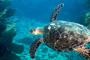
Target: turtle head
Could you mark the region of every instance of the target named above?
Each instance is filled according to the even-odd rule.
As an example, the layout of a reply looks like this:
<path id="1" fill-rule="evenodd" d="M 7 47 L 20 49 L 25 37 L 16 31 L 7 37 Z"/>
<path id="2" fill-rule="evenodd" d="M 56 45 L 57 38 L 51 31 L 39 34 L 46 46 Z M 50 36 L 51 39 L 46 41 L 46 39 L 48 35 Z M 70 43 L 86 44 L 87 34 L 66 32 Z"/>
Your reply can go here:
<path id="1" fill-rule="evenodd" d="M 35 35 L 39 34 L 43 34 L 43 28 L 42 27 L 38 27 L 36 28 L 30 29 L 29 33 L 30 31 L 30 33 Z"/>

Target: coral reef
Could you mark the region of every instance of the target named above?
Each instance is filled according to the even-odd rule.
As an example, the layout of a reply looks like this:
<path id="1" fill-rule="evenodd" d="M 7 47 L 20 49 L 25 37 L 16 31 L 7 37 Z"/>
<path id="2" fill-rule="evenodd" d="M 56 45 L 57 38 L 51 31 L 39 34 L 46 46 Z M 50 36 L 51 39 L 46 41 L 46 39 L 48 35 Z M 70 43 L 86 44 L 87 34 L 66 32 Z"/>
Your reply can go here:
<path id="1" fill-rule="evenodd" d="M 21 54 L 24 51 L 24 46 L 23 45 L 19 45 L 14 43 L 12 43 L 13 40 L 13 37 L 16 35 L 16 31 L 13 28 L 8 28 L 7 30 L 5 30 L 2 33 L 1 37 L 0 37 L 0 43 L 1 45 L 0 46 L 2 47 L 0 49 L 2 49 L 2 51 L 0 50 L 0 53 L 2 53 L 2 54 L 0 54 L 2 57 L 0 59 L 7 59 L 8 58 L 11 59 L 11 57 L 13 57 L 12 59 L 18 58 L 18 60 L 20 60 L 20 58 L 15 53 Z M 12 52 L 14 52 L 13 54 Z M 2 56 L 2 54 L 4 55 Z M 7 54 L 10 53 L 10 54 Z M 12 56 L 10 57 L 10 56 Z M 14 57 L 15 56 L 15 58 Z M 4 53 L 4 54 L 3 53 Z M 9 56 L 8 55 L 9 55 Z"/>
<path id="2" fill-rule="evenodd" d="M 8 29 L 3 31 L 2 34 L 3 41 L 4 40 L 6 41 L 3 43 L 11 43 L 13 39 L 13 38 L 16 34 L 16 31 L 12 28 L 8 28 Z"/>
<path id="3" fill-rule="evenodd" d="M 0 0 L 0 22 L 2 22 L 2 23 L 7 25 L 10 26 L 15 26 L 15 24 L 11 22 L 7 21 L 7 17 L 8 18 L 14 15 L 16 11 L 16 9 L 8 8 L 7 10 L 7 7 L 11 5 L 11 0 Z"/>
<path id="4" fill-rule="evenodd" d="M 90 29 L 90 12 L 88 13 L 86 13 L 85 22 L 87 24 L 87 28 Z"/>
<path id="5" fill-rule="evenodd" d="M 8 29 L 5 27 L 9 26 L 13 26 L 14 28 L 15 24 L 9 21 L 7 21 L 7 17 L 9 20 L 9 17 L 13 16 L 15 14 L 16 10 L 11 8 L 6 8 L 11 5 L 11 0 L 0 0 L 0 60 L 21 60 L 19 56 L 15 55 L 17 54 L 21 54 L 24 50 L 24 46 L 22 45 L 17 44 L 13 43 L 13 38 L 15 37 L 16 33 L 16 31 L 12 28 L 8 28 Z"/>
<path id="6" fill-rule="evenodd" d="M 4 24 L 0 23 L 0 38 L 2 33 L 6 28 L 6 26 Z"/>
<path id="7" fill-rule="evenodd" d="M 11 0 L 0 0 L 0 12 L 4 10 L 9 6 L 11 5 Z"/>
<path id="8" fill-rule="evenodd" d="M 7 18 L 13 16 L 15 13 L 16 9 L 9 8 L 6 12 L 7 13 L 3 16 Z"/>

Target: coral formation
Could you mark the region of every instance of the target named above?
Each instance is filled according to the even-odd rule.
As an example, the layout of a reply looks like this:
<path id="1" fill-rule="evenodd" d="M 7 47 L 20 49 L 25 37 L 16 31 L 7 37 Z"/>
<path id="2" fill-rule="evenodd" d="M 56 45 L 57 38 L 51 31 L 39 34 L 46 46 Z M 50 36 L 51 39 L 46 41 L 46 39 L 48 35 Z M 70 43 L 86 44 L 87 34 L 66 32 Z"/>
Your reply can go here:
<path id="1" fill-rule="evenodd" d="M 2 33 L 6 28 L 6 26 L 4 24 L 0 23 L 0 38 Z"/>
<path id="2" fill-rule="evenodd" d="M 24 46 L 23 45 L 19 45 L 12 43 L 13 39 L 13 38 L 16 34 L 16 32 L 13 28 L 9 28 L 9 29 L 3 31 L 2 34 L 3 41 L 2 42 L 6 44 L 11 51 L 18 53 L 22 53 L 24 49 Z M 14 48 L 13 49 L 13 47 L 14 47 Z"/>
<path id="3" fill-rule="evenodd" d="M 90 29 L 90 12 L 88 13 L 86 13 L 85 22 L 85 23 L 89 24 L 87 26 L 88 29 Z"/>
<path id="4" fill-rule="evenodd" d="M 21 54 L 24 50 L 24 46 L 22 45 L 20 45 L 13 43 L 13 39 L 16 34 L 16 31 L 12 28 L 10 28 L 6 29 L 7 26 L 15 26 L 15 24 L 9 21 L 7 21 L 7 17 L 8 18 L 14 15 L 16 10 L 11 8 L 6 9 L 7 7 L 11 5 L 11 0 L 0 0 L 0 60 L 22 60 L 19 58 L 20 57 L 15 54 Z"/>
<path id="5" fill-rule="evenodd" d="M 9 29 L 3 31 L 1 37 L 0 37 L 0 43 L 2 43 L 2 47 L 4 46 L 6 46 L 6 48 L 4 48 L 5 51 L 4 54 L 5 53 L 6 56 L 6 53 L 8 53 L 8 51 L 7 51 L 7 47 L 9 51 L 12 54 L 13 51 L 14 53 L 19 53 L 19 54 L 22 53 L 24 49 L 24 46 L 23 45 L 18 45 L 18 44 L 12 43 L 13 40 L 13 37 L 16 35 L 16 31 L 13 28 L 9 28 Z M 14 56 L 15 54 L 13 54 Z M 4 55 L 3 57 L 5 57 Z M 3 48 L 2 49 L 3 50 Z M 11 56 L 13 56 L 11 55 Z M 5 49 L 6 49 L 6 50 Z M 2 51 L 1 51 L 2 52 Z M 7 51 L 7 52 L 6 52 Z"/>
<path id="6" fill-rule="evenodd" d="M 3 50 L 3 52 L 1 50 L 0 53 L 4 53 L 4 55 L 3 56 L 0 54 L 2 56 L 1 58 L 3 59 L 11 58 L 13 56 L 13 59 L 15 59 L 14 56 L 20 59 L 19 60 L 21 59 L 17 56 L 11 52 L 14 52 L 15 53 L 21 54 L 24 51 L 24 46 L 23 45 L 19 45 L 14 43 L 12 43 L 13 40 L 13 37 L 16 35 L 16 31 L 13 28 L 9 28 L 9 29 L 3 31 L 1 37 L 0 37 L 0 43 L 2 44 L 0 45 L 2 50 Z M 7 57 L 8 56 L 8 52 L 10 52 L 9 56 L 10 55 L 9 57 Z M 4 52 L 5 49 L 5 52 Z M 8 51 L 6 52 L 6 51 Z M 5 47 L 4 47 L 5 46 Z M 2 47 L 3 47 L 3 48 Z M 8 50 L 7 50 L 8 49 Z M 6 54 L 7 54 L 7 55 Z M 11 56 L 11 57 L 10 56 Z M 4 57 L 4 58 L 3 58 Z"/>
<path id="7" fill-rule="evenodd" d="M 14 15 L 16 11 L 16 9 L 9 8 L 6 12 L 6 14 L 4 15 L 6 18 L 10 17 Z"/>
<path id="8" fill-rule="evenodd" d="M 11 0 L 0 0 L 0 12 L 4 10 L 9 6 L 11 5 Z"/>
<path id="9" fill-rule="evenodd" d="M 8 28 L 8 29 L 3 31 L 2 34 L 3 41 L 4 40 L 6 41 L 3 43 L 11 43 L 13 39 L 13 38 L 16 34 L 16 31 L 12 28 Z"/>
<path id="10" fill-rule="evenodd" d="M 8 18 L 14 15 L 16 11 L 16 9 L 8 8 L 7 10 L 6 8 L 11 5 L 11 0 L 0 0 L 0 22 L 2 22 L 2 23 L 7 25 L 10 26 L 15 26 L 15 24 L 11 22 L 7 21 L 7 17 Z"/>

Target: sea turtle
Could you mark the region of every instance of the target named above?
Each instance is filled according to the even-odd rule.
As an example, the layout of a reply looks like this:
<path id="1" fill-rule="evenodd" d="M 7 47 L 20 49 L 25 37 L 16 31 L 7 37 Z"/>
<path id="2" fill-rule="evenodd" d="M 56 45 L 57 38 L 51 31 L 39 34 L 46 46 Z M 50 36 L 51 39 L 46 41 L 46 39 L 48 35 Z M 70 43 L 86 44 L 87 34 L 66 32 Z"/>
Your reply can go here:
<path id="1" fill-rule="evenodd" d="M 85 46 L 86 43 L 89 42 L 90 42 L 90 33 L 89 33 L 90 31 L 84 26 L 77 23 L 64 21 L 57 21 L 57 16 L 61 7 L 62 7 L 65 5 L 62 3 L 58 5 L 54 10 L 51 16 L 50 22 L 52 22 L 48 24 L 44 27 L 39 27 L 32 29 L 30 29 L 30 33 L 33 34 L 43 34 L 43 37 L 40 37 L 35 40 L 32 44 L 29 51 L 30 55 L 30 56 L 33 60 L 35 56 L 35 53 L 40 44 L 43 42 L 48 46 L 53 49 L 60 52 L 66 52 L 74 50 L 75 51 L 79 53 L 83 56 L 88 59 L 90 59 L 90 48 Z"/>

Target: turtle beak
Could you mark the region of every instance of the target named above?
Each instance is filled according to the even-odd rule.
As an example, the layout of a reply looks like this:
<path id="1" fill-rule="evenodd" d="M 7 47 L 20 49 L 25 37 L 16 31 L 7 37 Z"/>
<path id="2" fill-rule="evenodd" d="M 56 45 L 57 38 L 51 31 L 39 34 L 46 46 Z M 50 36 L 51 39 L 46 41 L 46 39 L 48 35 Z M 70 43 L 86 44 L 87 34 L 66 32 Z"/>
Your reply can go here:
<path id="1" fill-rule="evenodd" d="M 42 34 L 42 29 L 38 28 L 33 28 L 35 29 L 32 29 L 29 31 L 30 33 L 35 35 L 40 34 Z"/>

